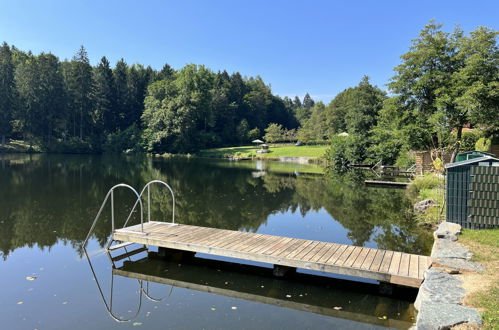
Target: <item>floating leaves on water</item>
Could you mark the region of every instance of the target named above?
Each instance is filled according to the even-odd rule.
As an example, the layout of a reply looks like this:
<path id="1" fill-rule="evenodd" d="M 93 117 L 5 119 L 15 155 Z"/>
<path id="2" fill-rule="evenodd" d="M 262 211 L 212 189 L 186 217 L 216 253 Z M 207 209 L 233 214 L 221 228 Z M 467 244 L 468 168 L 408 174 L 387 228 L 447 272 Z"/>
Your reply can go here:
<path id="1" fill-rule="evenodd" d="M 27 275 L 26 280 L 31 281 L 35 280 L 38 278 L 35 276 L 28 276 Z"/>
<path id="2" fill-rule="evenodd" d="M 17 304 L 19 305 L 23 304 L 23 301 L 18 301 Z"/>
<path id="3" fill-rule="evenodd" d="M 232 306 L 231 309 L 233 310 L 237 310 L 237 307 L 236 306 Z"/>
<path id="4" fill-rule="evenodd" d="M 141 326 L 142 324 L 142 322 L 135 322 L 134 321 L 133 326 Z"/>
<path id="5" fill-rule="evenodd" d="M 288 294 L 289 295 L 286 295 L 287 298 L 291 298 L 292 296 Z"/>
<path id="6" fill-rule="evenodd" d="M 342 310 L 342 307 L 338 306 L 335 306 L 334 309 L 337 310 Z"/>
<path id="7" fill-rule="evenodd" d="M 65 301 L 61 303 L 64 305 L 69 304 L 67 303 L 69 302 Z"/>

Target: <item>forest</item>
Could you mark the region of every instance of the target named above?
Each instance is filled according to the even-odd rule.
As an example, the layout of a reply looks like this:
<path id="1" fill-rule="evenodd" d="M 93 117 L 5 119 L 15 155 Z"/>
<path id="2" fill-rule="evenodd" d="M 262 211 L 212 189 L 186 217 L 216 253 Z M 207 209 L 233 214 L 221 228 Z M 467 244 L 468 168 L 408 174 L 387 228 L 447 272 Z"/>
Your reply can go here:
<path id="1" fill-rule="evenodd" d="M 249 144 L 254 139 L 263 138 L 268 142 L 301 142 L 305 144 L 331 144 L 327 157 L 332 163 L 340 166 L 350 162 L 376 162 L 406 164 L 408 150 L 448 150 L 454 154 L 463 149 L 487 148 L 499 132 L 499 53 L 497 45 L 498 32 L 482 26 L 468 33 L 456 28 L 451 32 L 444 31 L 441 24 L 430 22 L 423 28 L 401 60 L 385 90 L 371 84 L 367 76 L 363 77 L 357 86 L 346 88 L 329 103 L 315 102 L 307 92 L 303 99 L 277 96 L 260 77 L 247 77 L 238 72 L 215 72 L 202 65 L 189 64 L 177 70 L 166 64 L 159 70 L 140 64 L 128 65 L 123 58 L 113 65 L 104 56 L 96 66 L 91 65 L 85 47 L 81 47 L 71 60 L 61 60 L 52 53 L 34 54 L 4 42 L 0 49 L 0 145 L 5 144 L 8 139 L 22 140 L 47 152 L 76 153 L 126 152 L 177 153 L 193 153 L 206 148 Z"/>

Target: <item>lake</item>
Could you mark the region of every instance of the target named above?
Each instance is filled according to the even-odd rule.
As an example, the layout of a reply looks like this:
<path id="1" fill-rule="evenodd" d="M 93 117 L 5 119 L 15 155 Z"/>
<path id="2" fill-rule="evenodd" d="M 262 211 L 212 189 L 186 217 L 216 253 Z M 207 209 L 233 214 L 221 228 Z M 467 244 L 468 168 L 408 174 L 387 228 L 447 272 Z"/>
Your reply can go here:
<path id="1" fill-rule="evenodd" d="M 375 282 L 338 276 L 303 270 L 288 279 L 274 278 L 269 265 L 201 255 L 190 261 L 161 259 L 152 251 L 148 257 L 143 253 L 117 263 L 114 271 L 103 248 L 109 238 L 111 227 L 108 207 L 99 221 L 85 251 L 81 246 L 109 188 L 122 181 L 140 190 L 149 180 L 160 179 L 171 185 L 176 195 L 176 220 L 180 223 L 309 239 L 429 255 L 432 242 L 431 234 L 416 225 L 410 210 L 411 204 L 404 190 L 364 187 L 362 174 L 323 175 L 321 166 L 255 161 L 232 162 L 220 160 L 138 156 L 14 154 L 0 154 L 0 274 L 3 285 L 0 314 L 3 329 L 275 329 L 346 329 L 409 328 L 414 321 L 415 312 L 412 305 L 416 290 L 401 290 L 393 297 L 379 296 Z M 155 220 L 169 220 L 171 216 L 171 198 L 156 187 L 152 192 L 152 213 Z M 117 223 L 123 223 L 134 202 L 130 192 L 122 191 L 115 195 Z M 146 275 L 150 282 L 136 279 Z M 136 213 L 132 221 L 139 221 Z"/>

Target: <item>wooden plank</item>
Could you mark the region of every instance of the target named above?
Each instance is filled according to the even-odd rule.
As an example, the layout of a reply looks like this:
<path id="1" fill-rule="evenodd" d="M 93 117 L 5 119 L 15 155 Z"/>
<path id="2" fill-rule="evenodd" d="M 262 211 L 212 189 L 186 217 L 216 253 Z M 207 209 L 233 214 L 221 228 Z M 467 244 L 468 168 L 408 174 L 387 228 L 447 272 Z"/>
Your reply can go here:
<path id="1" fill-rule="evenodd" d="M 362 248 L 362 249 L 359 255 L 351 266 L 351 267 L 356 268 L 360 268 L 367 256 L 369 252 L 369 249 L 367 248 Z"/>
<path id="2" fill-rule="evenodd" d="M 369 251 L 367 256 L 362 264 L 360 268 L 363 269 L 369 269 L 374 260 L 377 250 L 369 248 Z"/>
<path id="3" fill-rule="evenodd" d="M 320 243 L 316 241 L 312 241 L 312 244 L 309 245 L 294 257 L 294 259 L 301 260 L 302 260 L 305 255 L 306 255 L 312 250 Z"/>
<path id="4" fill-rule="evenodd" d="M 327 251 L 329 251 L 333 245 L 333 244 L 330 243 L 326 243 L 318 253 L 308 261 L 314 262 L 318 262 L 318 260 L 322 258 Z"/>
<path id="5" fill-rule="evenodd" d="M 262 234 L 262 235 L 259 240 L 255 242 L 252 246 L 247 247 L 244 251 L 254 253 L 255 250 L 259 250 L 270 245 L 273 245 L 277 240 L 277 238 L 269 235 Z"/>
<path id="6" fill-rule="evenodd" d="M 379 272 L 388 273 L 389 271 L 389 269 L 394 252 L 392 251 L 386 251 L 380 266 L 379 268 Z"/>
<path id="7" fill-rule="evenodd" d="M 215 237 L 214 237 L 206 243 L 203 243 L 208 245 L 211 247 L 224 248 L 230 244 L 232 244 L 236 242 L 241 241 L 246 237 L 243 232 L 234 231 L 236 232 L 234 232 L 230 234 L 225 234 Z"/>
<path id="8" fill-rule="evenodd" d="M 297 248 L 297 249 L 286 256 L 286 258 L 291 259 L 295 259 L 296 256 L 303 251 L 315 241 L 305 241 L 303 244 L 298 247 Z"/>
<path id="9" fill-rule="evenodd" d="M 211 246 L 215 246 L 216 243 L 221 243 L 221 238 L 225 238 L 224 239 L 223 241 L 227 241 L 231 237 L 237 237 L 240 233 L 236 231 L 231 231 L 221 230 L 213 234 L 207 236 L 201 239 L 196 243 L 201 244 L 205 244 Z"/>
<path id="10" fill-rule="evenodd" d="M 255 238 L 251 235 L 247 235 L 247 233 L 241 233 L 242 235 L 236 240 L 231 241 L 226 244 L 220 245 L 221 248 L 226 249 L 233 249 L 251 240 Z"/>
<path id="11" fill-rule="evenodd" d="M 358 257 L 362 251 L 362 247 L 360 247 L 356 246 L 350 255 L 345 261 L 343 264 L 344 266 L 349 267 L 353 264 Z"/>
<path id="12" fill-rule="evenodd" d="M 384 256 L 385 252 L 384 250 L 377 250 L 377 252 L 372 264 L 371 265 L 369 269 L 373 271 L 378 271 L 378 270 L 381 265 L 382 260 Z"/>
<path id="13" fill-rule="evenodd" d="M 277 249 L 275 245 L 274 247 L 275 248 L 274 252 L 271 252 L 270 255 L 273 255 L 277 257 L 284 257 L 288 255 L 294 251 L 305 242 L 301 239 L 291 239 L 291 240 L 279 243 L 281 244 L 285 244 L 286 248 L 282 249 L 280 245 Z"/>
<path id="14" fill-rule="evenodd" d="M 354 250 L 355 248 L 355 246 L 348 246 L 338 259 L 333 263 L 336 265 L 342 265 L 348 258 Z"/>
<path id="15" fill-rule="evenodd" d="M 333 243 L 330 246 L 329 250 L 324 253 L 324 254 L 317 262 L 322 264 L 323 263 L 324 263 L 331 258 L 331 257 L 341 246 L 341 245 Z"/>
<path id="16" fill-rule="evenodd" d="M 411 254 L 410 257 L 409 267 L 409 271 L 408 273 L 410 277 L 414 278 L 418 278 L 419 268 L 419 263 L 418 256 L 413 254 Z"/>
<path id="17" fill-rule="evenodd" d="M 400 264 L 402 253 L 400 252 L 394 252 L 394 254 L 392 258 L 389 269 L 389 274 L 394 274 L 394 275 L 398 274 Z"/>
<path id="18" fill-rule="evenodd" d="M 270 255 L 274 253 L 276 250 L 280 249 L 283 245 L 292 240 L 291 238 L 281 238 L 273 245 L 266 248 L 259 253 L 261 253 L 266 255 Z"/>
<path id="19" fill-rule="evenodd" d="M 341 245 L 328 260 L 325 261 L 326 264 L 334 264 L 334 263 L 344 251 L 347 247 L 346 245 Z"/>
<path id="20" fill-rule="evenodd" d="M 327 244 L 324 242 L 319 242 L 316 246 L 300 259 L 303 261 L 309 261 Z"/>
<path id="21" fill-rule="evenodd" d="M 408 276 L 409 272 L 409 268 L 410 256 L 409 254 L 403 253 L 402 255 L 398 273 L 397 275 L 402 276 Z"/>

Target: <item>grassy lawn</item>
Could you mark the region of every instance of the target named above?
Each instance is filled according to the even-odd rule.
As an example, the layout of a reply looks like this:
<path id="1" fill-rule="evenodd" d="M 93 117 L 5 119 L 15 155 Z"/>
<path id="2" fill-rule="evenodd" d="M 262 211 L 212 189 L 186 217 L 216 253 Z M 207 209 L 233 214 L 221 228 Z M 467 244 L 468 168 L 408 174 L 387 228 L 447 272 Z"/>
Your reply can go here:
<path id="1" fill-rule="evenodd" d="M 426 174 L 426 175 L 417 177 L 412 181 L 408 188 L 408 192 L 413 198 L 415 202 L 427 199 L 432 199 L 437 203 L 428 209 L 424 214 L 416 214 L 416 217 L 420 223 L 434 226 L 439 224 L 445 216 L 445 209 L 441 210 L 444 203 L 444 188 L 445 181 L 443 177 L 440 177 L 434 174 Z"/>
<path id="2" fill-rule="evenodd" d="M 499 329 L 499 277 L 497 273 L 499 270 L 499 229 L 481 230 L 475 230 L 465 229 L 459 238 L 459 242 L 469 248 L 474 253 L 473 260 L 481 263 L 486 267 L 486 271 L 481 274 L 469 274 L 463 283 L 470 293 L 465 299 L 466 304 L 477 308 L 481 311 L 484 321 L 484 325 L 486 329 Z"/>
<path id="3" fill-rule="evenodd" d="M 0 147 L 0 152 L 9 153 L 14 153 L 35 152 L 40 152 L 40 148 L 36 146 L 33 146 L 30 150 L 30 147 L 28 143 L 24 141 L 18 140 L 8 140 L 5 145 L 1 146 Z"/>
<path id="4" fill-rule="evenodd" d="M 255 152 L 260 148 L 253 146 L 245 146 L 208 149 L 202 150 L 196 154 L 197 156 L 215 158 L 230 158 L 234 157 L 245 158 L 250 158 L 254 157 L 261 158 L 295 157 L 321 158 L 329 147 L 328 145 L 309 145 L 297 146 L 290 144 L 271 144 L 269 148 L 270 153 L 260 154 Z"/>

